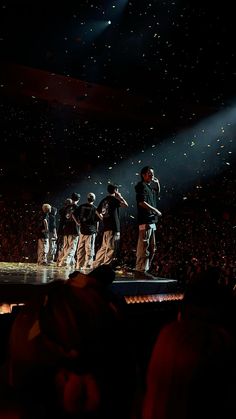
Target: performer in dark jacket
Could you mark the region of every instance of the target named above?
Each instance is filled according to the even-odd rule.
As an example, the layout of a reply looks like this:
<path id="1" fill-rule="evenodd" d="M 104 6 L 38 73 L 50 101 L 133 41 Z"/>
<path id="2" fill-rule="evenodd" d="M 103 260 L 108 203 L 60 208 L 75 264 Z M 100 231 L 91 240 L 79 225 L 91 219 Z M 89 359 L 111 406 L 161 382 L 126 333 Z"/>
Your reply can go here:
<path id="1" fill-rule="evenodd" d="M 49 263 L 53 263 L 55 260 L 55 258 L 57 250 L 57 208 L 52 206 L 51 208 L 51 212 L 49 214 L 49 220 L 48 224 L 49 232 L 49 246 L 48 261 Z"/>
<path id="2" fill-rule="evenodd" d="M 75 265 L 75 257 L 79 236 L 79 225 L 74 215 L 78 208 L 78 203 L 80 199 L 80 194 L 76 193 L 72 193 L 71 197 L 72 201 L 71 205 L 66 206 L 64 216 L 63 237 L 64 235 L 63 248 L 63 253 L 61 258 L 56 262 L 58 267 L 64 266 L 69 267 Z"/>
<path id="3" fill-rule="evenodd" d="M 42 207 L 42 211 L 40 212 L 39 227 L 38 238 L 37 257 L 37 261 L 38 265 L 47 265 L 48 262 L 47 257 L 48 259 L 49 245 L 49 229 L 48 225 L 49 221 L 49 215 L 51 211 L 51 205 L 47 204 L 43 204 Z"/>
<path id="4" fill-rule="evenodd" d="M 77 260 L 76 269 L 79 270 L 81 269 L 86 270 L 91 268 L 93 261 L 95 253 L 95 240 L 98 227 L 99 216 L 98 215 L 96 206 L 94 204 L 96 197 L 94 193 L 90 192 L 87 196 L 87 202 L 79 206 L 77 212 L 74 214 L 77 218 L 80 225 L 80 236 L 78 245 L 77 250 Z"/>
<path id="5" fill-rule="evenodd" d="M 118 190 L 118 185 L 108 184 L 107 190 L 109 194 L 99 203 L 97 210 L 98 214 L 102 217 L 103 223 L 103 237 L 102 244 L 96 255 L 96 258 L 92 267 L 95 268 L 102 264 L 113 265 L 115 264 L 116 256 L 118 248 L 118 244 L 120 239 L 120 224 L 119 207 L 128 207 L 128 203 L 122 196 Z"/>
<path id="6" fill-rule="evenodd" d="M 160 191 L 160 184 L 158 179 L 154 177 L 154 169 L 149 166 L 145 166 L 141 171 L 141 181 L 135 186 L 137 206 L 137 212 L 139 229 L 139 233 L 136 256 L 136 274 L 142 273 L 141 274 L 143 278 L 150 268 L 156 249 L 156 243 L 155 234 L 158 217 L 161 216 L 161 212 L 157 209 L 158 203 L 158 198 Z"/>

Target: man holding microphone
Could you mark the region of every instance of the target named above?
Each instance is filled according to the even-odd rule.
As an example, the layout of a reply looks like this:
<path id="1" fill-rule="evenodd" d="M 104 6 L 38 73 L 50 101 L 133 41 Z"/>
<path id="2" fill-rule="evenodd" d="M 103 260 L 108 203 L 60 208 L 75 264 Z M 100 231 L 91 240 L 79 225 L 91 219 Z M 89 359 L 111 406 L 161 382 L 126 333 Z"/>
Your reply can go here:
<path id="1" fill-rule="evenodd" d="M 138 218 L 139 232 L 136 256 L 136 270 L 135 277 L 145 279 L 154 277 L 148 273 L 156 250 L 156 241 L 155 236 L 156 226 L 158 219 L 162 214 L 157 208 L 158 198 L 160 191 L 160 184 L 158 179 L 154 175 L 154 169 L 148 165 L 142 168 L 140 173 L 141 177 L 141 181 L 135 186 L 137 206 L 137 214 Z"/>

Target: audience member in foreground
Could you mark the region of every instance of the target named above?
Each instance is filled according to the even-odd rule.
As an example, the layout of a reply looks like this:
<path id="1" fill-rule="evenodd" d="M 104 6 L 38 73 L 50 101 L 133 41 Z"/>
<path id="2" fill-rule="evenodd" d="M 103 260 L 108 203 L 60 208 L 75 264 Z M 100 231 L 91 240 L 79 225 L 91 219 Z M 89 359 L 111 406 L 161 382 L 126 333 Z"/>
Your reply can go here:
<path id="1" fill-rule="evenodd" d="M 164 326 L 158 337 L 152 353 L 147 375 L 147 386 L 143 409 L 143 419 L 197 419 L 202 418 L 227 419 L 236 417 L 236 408 L 234 400 L 236 388 L 235 351 L 235 339 L 227 313 L 231 314 L 232 301 L 230 295 L 216 282 L 217 278 L 209 272 L 188 287 L 186 291 L 181 312 L 178 320 Z"/>
<path id="2" fill-rule="evenodd" d="M 109 285 L 114 279 L 115 273 L 109 266 L 100 266 L 88 275 L 75 272 L 66 282 L 60 281 L 51 285 L 48 293 L 40 304 L 36 304 L 26 307 L 17 317 L 11 331 L 9 354 L 9 381 L 22 400 L 30 418 L 49 418 L 53 414 L 58 418 L 74 417 L 99 419 L 122 418 L 129 418 L 132 400 L 133 378 L 132 361 L 129 355 L 129 346 L 124 324 L 122 307 L 109 289 Z M 39 411 L 43 412 L 40 417 Z"/>

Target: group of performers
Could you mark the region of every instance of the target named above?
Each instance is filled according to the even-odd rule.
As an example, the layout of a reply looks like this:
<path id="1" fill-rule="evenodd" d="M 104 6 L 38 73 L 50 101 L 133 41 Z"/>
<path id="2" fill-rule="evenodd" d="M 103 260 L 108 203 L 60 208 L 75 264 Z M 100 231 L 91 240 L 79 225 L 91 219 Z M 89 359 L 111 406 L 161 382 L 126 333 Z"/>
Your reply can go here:
<path id="1" fill-rule="evenodd" d="M 93 204 L 97 198 L 93 192 L 88 193 L 86 203 L 79 204 L 80 194 L 74 192 L 65 202 L 63 207 L 59 211 L 59 222 L 58 229 L 56 224 L 57 209 L 49 204 L 43 204 L 42 208 L 38 241 L 38 265 L 45 265 L 56 263 L 58 267 L 75 267 L 76 270 L 89 271 L 103 264 L 115 267 L 120 238 L 120 208 L 129 206 L 127 202 L 120 192 L 116 184 L 108 184 L 106 197 L 101 200 L 97 207 Z M 155 236 L 156 226 L 161 213 L 157 208 L 160 191 L 160 182 L 154 175 L 154 167 L 146 166 L 140 171 L 141 179 L 135 187 L 137 206 L 137 217 L 139 232 L 136 255 L 135 277 L 151 277 L 149 272 L 156 249 L 156 240 Z M 102 226 L 102 243 L 95 255 L 95 240 L 100 222 Z"/>

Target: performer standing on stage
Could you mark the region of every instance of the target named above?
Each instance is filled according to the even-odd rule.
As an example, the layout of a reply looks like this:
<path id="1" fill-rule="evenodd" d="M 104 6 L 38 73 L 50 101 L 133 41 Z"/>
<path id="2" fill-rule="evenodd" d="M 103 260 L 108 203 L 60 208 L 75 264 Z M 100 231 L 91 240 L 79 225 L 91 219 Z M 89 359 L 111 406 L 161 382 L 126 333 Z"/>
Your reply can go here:
<path id="1" fill-rule="evenodd" d="M 64 241 L 63 242 L 63 254 L 61 258 L 57 262 L 58 267 L 64 266 L 69 267 L 75 265 L 75 257 L 79 236 L 79 224 L 76 219 L 74 215 L 78 208 L 78 203 L 80 199 L 80 194 L 74 192 L 71 196 L 72 201 L 71 205 L 66 206 L 65 217 L 65 222 L 63 230 Z"/>
<path id="2" fill-rule="evenodd" d="M 93 261 L 95 253 L 95 241 L 96 235 L 98 228 L 99 217 L 94 204 L 96 197 L 94 193 L 90 192 L 87 196 L 87 202 L 80 205 L 75 215 L 78 219 L 80 226 L 80 235 L 77 249 L 77 253 L 76 260 L 77 260 L 76 267 L 76 271 L 81 269 L 86 270 L 92 268 Z"/>
<path id="3" fill-rule="evenodd" d="M 96 255 L 96 258 L 93 265 L 93 269 L 100 265 L 105 264 L 109 265 L 113 267 L 116 260 L 118 247 L 120 240 L 120 220 L 119 207 L 128 207 L 128 203 L 122 196 L 118 190 L 118 185 L 109 184 L 107 188 L 109 195 L 104 198 L 99 204 L 97 208 L 97 212 L 102 217 L 103 223 L 103 237 L 102 244 Z"/>
<path id="4" fill-rule="evenodd" d="M 49 249 L 49 229 L 48 225 L 49 221 L 49 214 L 51 211 L 51 205 L 47 204 L 43 204 L 42 206 L 42 210 L 40 214 L 39 224 L 38 235 L 37 259 L 38 266 L 39 265 L 47 265 L 48 263 L 48 259 L 47 261 Z"/>
<path id="5" fill-rule="evenodd" d="M 141 171 L 141 180 L 135 187 L 136 195 L 139 232 L 136 256 L 136 277 L 140 276 L 140 278 L 151 277 L 147 272 L 150 268 L 156 249 L 156 241 L 155 236 L 156 226 L 158 219 L 162 214 L 157 208 L 158 202 L 158 198 L 160 191 L 160 184 L 158 179 L 154 177 L 154 169 L 149 166 L 145 166 Z"/>
<path id="6" fill-rule="evenodd" d="M 72 200 L 71 198 L 67 198 L 64 203 L 63 207 L 59 209 L 59 220 L 57 232 L 57 251 L 55 259 L 56 259 L 58 265 L 60 263 L 63 256 L 64 236 L 64 227 L 66 223 L 66 221 L 67 207 L 71 205 L 72 204 Z"/>
<path id="7" fill-rule="evenodd" d="M 51 208 L 51 212 L 49 214 L 48 226 L 49 232 L 49 248 L 48 259 L 48 263 L 52 263 L 55 262 L 55 258 L 57 250 L 57 208 L 52 206 Z"/>

